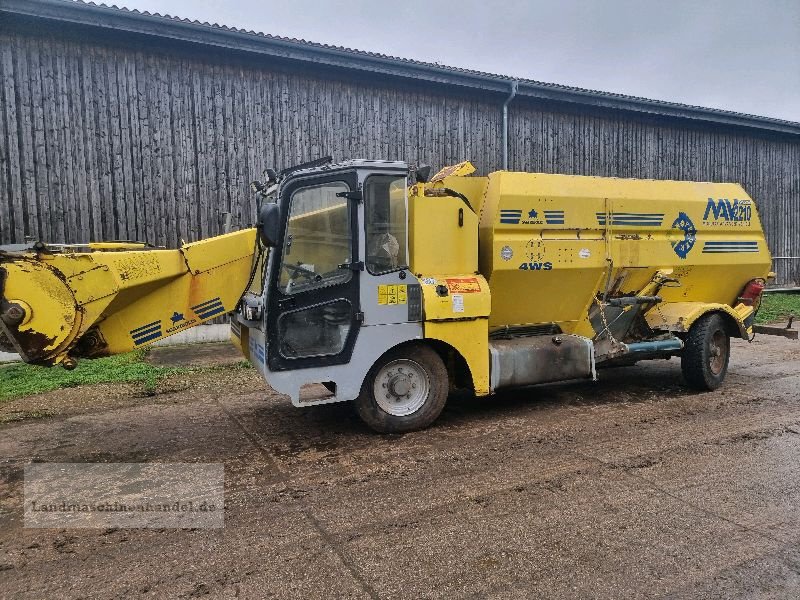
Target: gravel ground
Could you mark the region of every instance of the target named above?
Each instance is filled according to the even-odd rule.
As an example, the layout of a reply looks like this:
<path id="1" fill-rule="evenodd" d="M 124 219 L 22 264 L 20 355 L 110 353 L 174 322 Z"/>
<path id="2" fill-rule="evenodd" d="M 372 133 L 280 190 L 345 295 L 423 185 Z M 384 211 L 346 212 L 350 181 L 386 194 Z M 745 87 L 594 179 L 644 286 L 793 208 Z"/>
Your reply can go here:
<path id="1" fill-rule="evenodd" d="M 800 344 L 785 339 L 760 337 L 752 344 L 734 342 L 732 367 L 723 389 L 700 395 L 683 388 L 678 361 L 659 361 L 634 367 L 601 371 L 599 383 L 540 387 L 484 399 L 452 397 L 441 419 L 430 430 L 399 436 L 370 434 L 345 404 L 299 409 L 266 388 L 253 370 L 237 368 L 178 376 L 164 382 L 156 395 L 147 397 L 134 386 L 98 386 L 54 392 L 5 404 L 0 410 L 28 413 L 46 405 L 52 417 L 23 419 L 0 427 L 0 597 L 46 598 L 210 597 L 219 598 L 796 598 L 800 596 L 800 397 Z M 22 520 L 22 467 L 29 462 L 220 462 L 225 464 L 226 490 L 225 528 L 215 530 L 25 529 Z"/>

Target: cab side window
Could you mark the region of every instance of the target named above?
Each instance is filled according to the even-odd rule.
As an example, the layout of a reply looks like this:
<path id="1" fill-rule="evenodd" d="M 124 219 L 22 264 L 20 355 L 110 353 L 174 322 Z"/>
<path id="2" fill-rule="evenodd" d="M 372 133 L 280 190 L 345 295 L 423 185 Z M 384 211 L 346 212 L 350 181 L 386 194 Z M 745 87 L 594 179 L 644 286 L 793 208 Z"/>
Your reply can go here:
<path id="1" fill-rule="evenodd" d="M 366 267 L 371 274 L 375 275 L 407 268 L 407 226 L 406 203 L 406 178 L 401 176 L 375 175 L 367 178 L 364 188 L 366 213 Z"/>

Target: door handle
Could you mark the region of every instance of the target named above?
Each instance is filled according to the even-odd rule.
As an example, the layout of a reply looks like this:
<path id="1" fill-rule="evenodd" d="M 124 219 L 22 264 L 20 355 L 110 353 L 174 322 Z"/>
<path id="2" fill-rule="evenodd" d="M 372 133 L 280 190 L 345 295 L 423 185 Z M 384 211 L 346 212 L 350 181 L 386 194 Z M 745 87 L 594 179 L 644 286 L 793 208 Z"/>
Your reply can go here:
<path id="1" fill-rule="evenodd" d="M 278 308 L 282 310 L 294 307 L 296 304 L 296 300 L 293 298 L 290 298 L 278 301 Z"/>

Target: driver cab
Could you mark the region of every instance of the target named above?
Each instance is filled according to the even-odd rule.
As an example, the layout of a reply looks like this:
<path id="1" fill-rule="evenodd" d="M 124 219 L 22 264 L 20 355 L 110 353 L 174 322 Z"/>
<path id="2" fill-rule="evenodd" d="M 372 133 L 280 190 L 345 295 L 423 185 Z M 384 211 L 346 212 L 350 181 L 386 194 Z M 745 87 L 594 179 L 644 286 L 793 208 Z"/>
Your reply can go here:
<path id="1" fill-rule="evenodd" d="M 372 161 L 354 161 L 331 168 L 301 171 L 288 175 L 279 188 L 282 241 L 270 252 L 268 273 L 267 324 L 267 363 L 271 371 L 277 371 L 345 364 L 351 359 L 361 328 L 373 325 L 408 321 L 407 285 L 402 285 L 403 297 L 399 295 L 400 283 L 408 279 L 407 190 L 407 166 L 403 163 Z"/>

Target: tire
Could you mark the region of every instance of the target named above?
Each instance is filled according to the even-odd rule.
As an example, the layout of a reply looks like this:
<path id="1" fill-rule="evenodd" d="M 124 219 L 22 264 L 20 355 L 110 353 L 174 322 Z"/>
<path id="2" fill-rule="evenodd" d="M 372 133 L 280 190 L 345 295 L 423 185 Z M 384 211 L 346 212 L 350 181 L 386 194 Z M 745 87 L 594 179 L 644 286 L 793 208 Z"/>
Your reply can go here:
<path id="1" fill-rule="evenodd" d="M 426 428 L 438 417 L 446 404 L 449 388 L 449 380 L 447 370 L 440 356 L 430 347 L 414 343 L 391 350 L 382 356 L 369 371 L 362 386 L 361 393 L 355 401 L 355 408 L 360 418 L 373 430 L 380 433 L 400 433 Z"/>
<path id="2" fill-rule="evenodd" d="M 725 322 L 719 314 L 710 314 L 702 317 L 690 328 L 682 355 L 681 365 L 684 378 L 690 387 L 702 391 L 709 391 L 717 389 L 724 381 L 728 367 L 730 355 L 730 339 Z"/>

